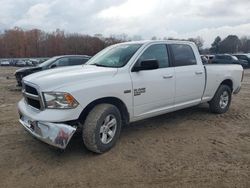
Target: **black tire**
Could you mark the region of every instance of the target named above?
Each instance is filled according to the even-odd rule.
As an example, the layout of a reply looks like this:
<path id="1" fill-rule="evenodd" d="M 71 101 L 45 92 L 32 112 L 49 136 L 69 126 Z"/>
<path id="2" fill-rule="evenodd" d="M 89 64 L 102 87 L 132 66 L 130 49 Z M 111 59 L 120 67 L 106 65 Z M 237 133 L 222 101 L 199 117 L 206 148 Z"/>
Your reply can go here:
<path id="1" fill-rule="evenodd" d="M 220 85 L 215 94 L 213 98 L 209 103 L 210 111 L 214 113 L 221 114 L 227 112 L 231 103 L 232 91 L 230 87 L 226 85 Z M 228 102 L 226 106 L 224 107 L 223 108 L 221 104 L 220 106 L 221 97 L 225 91 L 228 95 Z"/>
<path id="2" fill-rule="evenodd" d="M 119 137 L 121 129 L 122 123 L 121 116 L 120 112 L 116 106 L 109 104 L 99 104 L 92 109 L 88 115 L 83 126 L 83 130 L 82 134 L 84 143 L 87 148 L 88 149 L 96 153 L 103 153 L 111 149 L 116 143 Z M 102 133 L 100 133 L 101 127 L 102 127 L 105 120 L 108 116 L 111 116 L 116 119 L 116 130 L 112 139 L 109 143 L 103 143 L 101 137 Z"/>

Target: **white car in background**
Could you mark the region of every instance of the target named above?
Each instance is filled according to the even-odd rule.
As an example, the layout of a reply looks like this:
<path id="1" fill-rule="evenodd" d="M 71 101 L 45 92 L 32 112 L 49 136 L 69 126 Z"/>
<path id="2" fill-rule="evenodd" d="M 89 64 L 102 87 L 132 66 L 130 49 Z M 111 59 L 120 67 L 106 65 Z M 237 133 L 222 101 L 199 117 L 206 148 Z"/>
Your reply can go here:
<path id="1" fill-rule="evenodd" d="M 4 60 L 2 61 L 1 61 L 0 65 L 3 66 L 10 66 L 10 62 L 5 60 Z"/>

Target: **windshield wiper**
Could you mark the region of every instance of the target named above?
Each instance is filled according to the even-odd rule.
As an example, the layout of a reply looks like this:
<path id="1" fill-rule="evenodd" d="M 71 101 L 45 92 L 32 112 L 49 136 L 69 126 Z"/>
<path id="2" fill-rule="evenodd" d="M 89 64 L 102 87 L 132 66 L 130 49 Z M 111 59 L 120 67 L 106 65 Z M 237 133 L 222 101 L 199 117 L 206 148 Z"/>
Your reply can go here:
<path id="1" fill-rule="evenodd" d="M 90 65 L 93 65 L 101 67 L 107 67 L 114 68 L 111 66 L 105 65 L 95 63 Z"/>

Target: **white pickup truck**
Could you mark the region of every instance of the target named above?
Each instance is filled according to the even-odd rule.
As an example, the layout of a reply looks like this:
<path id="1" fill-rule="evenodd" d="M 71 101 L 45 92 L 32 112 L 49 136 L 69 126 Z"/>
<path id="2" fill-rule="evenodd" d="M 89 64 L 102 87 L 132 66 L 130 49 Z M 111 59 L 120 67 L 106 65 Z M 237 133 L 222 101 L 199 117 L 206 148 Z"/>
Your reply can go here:
<path id="1" fill-rule="evenodd" d="M 232 93 L 239 93 L 243 76 L 243 68 L 239 65 L 203 65 L 198 50 L 194 43 L 183 41 L 142 41 L 117 44 L 107 48 L 97 54 L 84 65 L 72 67 L 54 69 L 33 74 L 24 78 L 22 91 L 24 98 L 17 104 L 20 116 L 20 122 L 27 131 L 37 138 L 58 148 L 65 149 L 76 129 L 81 131 L 84 144 L 90 150 L 97 153 L 102 153 L 113 147 L 119 138 L 122 125 L 132 122 L 204 103 L 209 102 L 211 112 L 218 113 L 225 113 L 230 105 Z"/>

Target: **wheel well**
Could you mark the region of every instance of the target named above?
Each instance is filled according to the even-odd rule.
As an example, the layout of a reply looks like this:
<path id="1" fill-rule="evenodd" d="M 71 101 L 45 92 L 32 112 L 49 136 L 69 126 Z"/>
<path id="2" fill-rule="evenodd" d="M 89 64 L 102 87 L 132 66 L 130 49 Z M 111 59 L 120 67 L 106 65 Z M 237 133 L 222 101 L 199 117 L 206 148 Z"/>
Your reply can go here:
<path id="1" fill-rule="evenodd" d="M 106 97 L 104 98 L 96 99 L 96 100 L 87 105 L 81 113 L 80 117 L 79 115 L 79 120 L 82 125 L 83 125 L 89 113 L 95 106 L 99 104 L 106 103 L 111 104 L 117 107 L 118 108 L 120 112 L 122 117 L 122 121 L 124 125 L 127 125 L 129 122 L 129 113 L 125 104 L 119 99 L 115 97 Z"/>
<path id="2" fill-rule="evenodd" d="M 225 80 L 220 84 L 222 85 L 226 85 L 230 87 L 231 91 L 233 91 L 233 84 L 232 80 L 228 79 L 226 80 Z"/>

